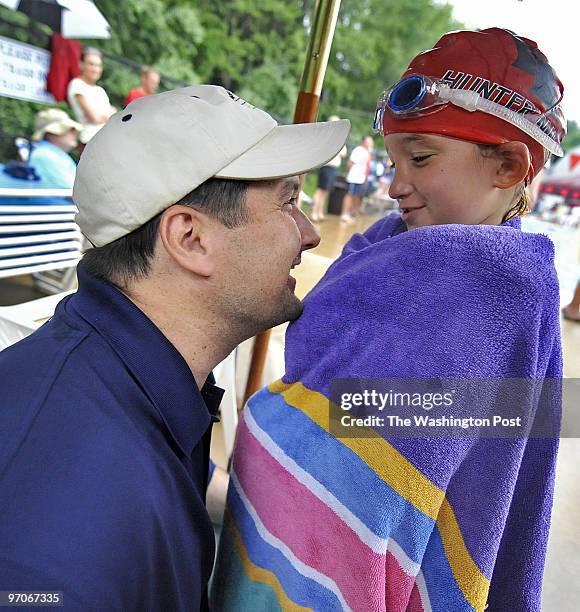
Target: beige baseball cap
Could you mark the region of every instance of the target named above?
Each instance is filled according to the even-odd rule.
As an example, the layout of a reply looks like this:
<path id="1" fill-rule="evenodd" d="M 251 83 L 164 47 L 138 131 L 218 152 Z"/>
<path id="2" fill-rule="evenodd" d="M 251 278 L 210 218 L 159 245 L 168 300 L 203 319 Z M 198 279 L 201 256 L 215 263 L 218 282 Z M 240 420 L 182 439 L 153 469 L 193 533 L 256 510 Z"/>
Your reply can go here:
<path id="1" fill-rule="evenodd" d="M 88 143 L 81 156 L 74 185 L 73 198 L 79 211 L 76 220 L 86 237 L 96 246 L 103 246 L 135 230 L 211 177 L 247 180 L 271 179 L 302 174 L 325 164 L 341 150 L 351 129 L 348 120 L 322 123 L 280 125 L 267 113 L 251 105 L 222 87 L 211 85 L 196 85 L 137 99 L 111 117 L 107 123 Z"/>
<path id="2" fill-rule="evenodd" d="M 46 133 L 57 135 L 62 135 L 74 128 L 79 133 L 82 129 L 82 125 L 71 119 L 65 111 L 55 108 L 40 111 L 35 118 L 35 131 L 31 138 L 34 140 L 40 140 L 44 137 Z"/>

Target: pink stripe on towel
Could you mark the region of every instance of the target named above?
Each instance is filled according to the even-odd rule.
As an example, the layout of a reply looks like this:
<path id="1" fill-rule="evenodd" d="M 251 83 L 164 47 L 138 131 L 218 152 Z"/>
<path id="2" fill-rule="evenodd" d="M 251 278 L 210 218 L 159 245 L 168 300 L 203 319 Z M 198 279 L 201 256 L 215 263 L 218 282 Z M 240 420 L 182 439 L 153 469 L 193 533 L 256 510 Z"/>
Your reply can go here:
<path id="1" fill-rule="evenodd" d="M 299 482 L 266 451 L 248 430 L 242 420 L 240 424 L 238 444 L 243 445 L 245 452 L 236 457 L 235 471 L 243 489 L 267 529 L 286 544 L 302 562 L 330 578 L 337 584 L 349 606 L 355 610 L 379 611 L 385 608 L 385 556 L 374 552 L 360 540 L 356 533 L 325 504 L 318 499 L 312 492 Z M 371 584 L 376 584 L 377 589 L 369 589 L 369 579 Z"/>

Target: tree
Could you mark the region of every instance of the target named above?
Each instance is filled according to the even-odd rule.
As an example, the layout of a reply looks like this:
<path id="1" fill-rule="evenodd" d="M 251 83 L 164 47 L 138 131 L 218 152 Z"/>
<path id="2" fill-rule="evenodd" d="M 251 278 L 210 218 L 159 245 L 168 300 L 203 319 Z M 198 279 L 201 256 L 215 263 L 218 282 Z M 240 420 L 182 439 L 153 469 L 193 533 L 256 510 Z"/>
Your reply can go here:
<path id="1" fill-rule="evenodd" d="M 370 130 L 370 124 L 378 97 L 387 87 L 396 82 L 416 54 L 432 46 L 446 32 L 463 27 L 460 23 L 452 19 L 452 7 L 448 5 L 436 5 L 430 0 L 343 0 L 324 86 L 325 94 L 321 109 L 321 116 L 336 114 L 350 118 L 353 125 L 353 135 L 357 140 Z"/>
<path id="2" fill-rule="evenodd" d="M 196 7 L 190 2 L 178 2 L 170 0 L 125 0 L 121 3 L 117 0 L 97 0 L 96 4 L 106 17 L 111 27 L 111 38 L 103 41 L 94 41 L 99 48 L 142 64 L 154 65 L 165 75 L 191 83 L 200 82 L 200 77 L 195 65 L 195 58 L 200 51 L 204 38 L 204 31 L 201 25 Z"/>
<path id="3" fill-rule="evenodd" d="M 575 120 L 569 120 L 567 127 L 567 134 L 562 144 L 564 151 L 567 152 L 576 147 L 580 145 L 580 128 Z"/>
<path id="4" fill-rule="evenodd" d="M 315 0 L 262 0 L 258 4 L 252 0 L 151 0 L 95 0 L 112 27 L 110 40 L 81 41 L 137 63 L 155 65 L 162 73 L 161 89 L 177 86 L 168 76 L 186 83 L 206 82 L 223 85 L 284 121 L 291 121 L 303 67 Z M 429 47 L 445 32 L 457 25 L 451 18 L 451 6 L 436 4 L 431 0 L 343 0 L 324 87 L 320 117 L 336 114 L 350 118 L 353 124 L 352 143 L 369 130 L 376 99 L 383 89 L 398 78 L 411 58 L 421 49 Z M 4 132 L 15 135 L 32 132 L 34 114 L 43 106 L 2 98 L 0 102 L 0 124 Z M 119 106 L 128 90 L 138 83 L 138 68 L 113 61 L 106 56 L 102 83 L 114 104 Z M 47 48 L 49 31 L 45 26 L 35 27 L 36 35 L 30 30 L 14 30 L 0 23 L 0 34 Z M 26 26 L 30 23 L 25 15 L 0 7 L 0 18 Z"/>
<path id="5" fill-rule="evenodd" d="M 197 4 L 201 23 L 205 33 L 204 42 L 196 59 L 198 69 L 206 82 L 215 83 L 237 92 L 253 104 L 261 106 L 276 116 L 287 119 L 291 117 L 297 94 L 307 40 L 307 35 L 303 24 L 304 18 L 303 8 L 299 2 L 288 2 L 284 0 L 263 0 L 257 3 L 252 0 L 222 0 L 218 3 L 212 0 L 200 0 Z"/>

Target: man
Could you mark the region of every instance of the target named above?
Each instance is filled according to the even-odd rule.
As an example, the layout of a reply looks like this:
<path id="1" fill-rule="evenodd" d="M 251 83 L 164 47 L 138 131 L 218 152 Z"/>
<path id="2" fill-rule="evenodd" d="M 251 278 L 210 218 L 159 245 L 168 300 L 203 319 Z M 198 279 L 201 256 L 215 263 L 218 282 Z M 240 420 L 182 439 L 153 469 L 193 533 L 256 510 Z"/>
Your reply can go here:
<path id="1" fill-rule="evenodd" d="M 371 153 L 373 149 L 373 140 L 371 136 L 367 136 L 362 139 L 361 144 L 354 148 L 350 156 L 348 163 L 348 173 L 346 179 L 348 186 L 348 191 L 344 199 L 341 217 L 342 222 L 352 223 L 359 213 L 365 189 L 365 185 L 369 174 L 371 158 Z"/>
<path id="2" fill-rule="evenodd" d="M 78 144 L 78 134 L 82 129 L 82 125 L 71 119 L 65 111 L 55 108 L 41 111 L 36 115 L 35 126 L 36 130 L 31 138 L 35 141 L 28 163 L 35 168 L 44 185 L 56 188 L 71 189 L 74 183 L 76 168 L 76 164 L 69 154 Z"/>
<path id="3" fill-rule="evenodd" d="M 78 145 L 78 135 L 83 126 L 69 118 L 65 111 L 55 108 L 38 112 L 35 121 L 35 131 L 32 137 L 33 143 L 31 146 L 26 139 L 22 139 L 28 154 L 27 165 L 20 164 L 12 166 L 7 165 L 5 171 L 0 174 L 0 186 L 18 189 L 34 187 L 41 189 L 72 189 L 76 171 L 76 165 L 69 153 Z M 42 206 L 70 204 L 68 199 L 57 197 L 14 198 L 3 198 L 2 203 L 13 205 L 38 205 Z M 21 175 L 24 170 L 30 178 L 26 179 Z M 5 168 L 0 163 L 0 170 Z"/>
<path id="4" fill-rule="evenodd" d="M 53 319 L 33 335 L 0 354 L 4 404 L 0 412 L 0 590 L 60 590 L 66 610 L 205 610 L 206 587 L 214 559 L 214 536 L 204 502 L 211 428 L 223 392 L 214 385 L 211 371 L 239 342 L 273 325 L 298 317 L 302 309 L 290 274 L 303 250 L 317 246 L 319 235 L 296 204 L 299 191 L 298 175 L 327 162 L 342 148 L 348 132 L 348 121 L 279 127 L 271 117 L 220 87 L 201 85 L 144 97 L 113 117 L 88 145 L 80 159 L 74 191 L 79 226 L 96 248 L 89 250 L 79 268 L 79 291 L 59 304 Z"/>
<path id="5" fill-rule="evenodd" d="M 147 66 L 143 66 L 141 71 L 140 86 L 131 90 L 126 97 L 123 103 L 124 106 L 126 106 L 135 99 L 156 93 L 160 80 L 160 75 L 158 71 L 151 67 Z"/>

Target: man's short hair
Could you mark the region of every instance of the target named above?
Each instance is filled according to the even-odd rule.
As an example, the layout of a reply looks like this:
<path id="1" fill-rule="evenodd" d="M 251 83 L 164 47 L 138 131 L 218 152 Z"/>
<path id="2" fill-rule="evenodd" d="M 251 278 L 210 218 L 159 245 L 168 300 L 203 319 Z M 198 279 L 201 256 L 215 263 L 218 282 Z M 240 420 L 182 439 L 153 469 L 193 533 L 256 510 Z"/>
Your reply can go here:
<path id="1" fill-rule="evenodd" d="M 136 230 L 104 246 L 90 249 L 85 252 L 82 262 L 83 267 L 90 276 L 104 280 L 122 289 L 133 281 L 146 277 L 150 271 L 151 259 L 154 255 L 162 211 Z M 229 229 L 247 223 L 249 215 L 246 205 L 246 194 L 249 181 L 210 178 L 175 203 L 195 208 L 215 218 Z"/>

